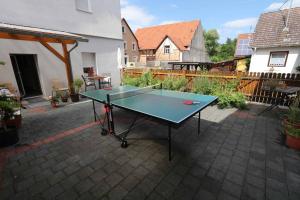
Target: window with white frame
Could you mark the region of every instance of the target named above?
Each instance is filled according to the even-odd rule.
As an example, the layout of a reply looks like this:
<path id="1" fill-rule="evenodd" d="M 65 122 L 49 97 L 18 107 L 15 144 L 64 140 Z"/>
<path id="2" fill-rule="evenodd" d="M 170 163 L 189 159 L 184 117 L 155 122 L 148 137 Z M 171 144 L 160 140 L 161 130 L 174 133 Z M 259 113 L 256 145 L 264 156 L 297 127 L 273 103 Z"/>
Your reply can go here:
<path id="1" fill-rule="evenodd" d="M 126 27 L 122 26 L 122 33 L 125 33 L 125 28 Z"/>
<path id="2" fill-rule="evenodd" d="M 289 51 L 279 51 L 275 52 L 270 52 L 270 54 L 268 66 L 271 67 L 285 67 L 288 56 Z"/>
<path id="3" fill-rule="evenodd" d="M 76 4 L 77 11 L 78 10 L 86 12 L 92 12 L 91 4 L 90 0 L 75 0 Z"/>
<path id="4" fill-rule="evenodd" d="M 134 41 L 132 44 L 132 50 L 136 50 L 136 43 Z"/>
<path id="5" fill-rule="evenodd" d="M 164 48 L 164 54 L 170 54 L 170 45 L 165 45 Z"/>
<path id="6" fill-rule="evenodd" d="M 128 49 L 127 48 L 127 42 L 124 42 L 124 50 Z"/>

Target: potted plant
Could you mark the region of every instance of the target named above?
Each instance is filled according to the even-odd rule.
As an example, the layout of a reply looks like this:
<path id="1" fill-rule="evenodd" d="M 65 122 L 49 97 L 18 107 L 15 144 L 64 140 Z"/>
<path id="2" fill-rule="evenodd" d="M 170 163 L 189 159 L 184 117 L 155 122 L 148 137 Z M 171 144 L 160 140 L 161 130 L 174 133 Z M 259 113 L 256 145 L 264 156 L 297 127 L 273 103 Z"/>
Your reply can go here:
<path id="1" fill-rule="evenodd" d="M 3 147 L 12 145 L 17 143 L 19 140 L 17 125 L 11 122 L 14 118 L 16 110 L 17 112 L 20 108 L 20 104 L 8 97 L 2 96 L 1 95 L 0 102 L 0 146 Z"/>
<path id="2" fill-rule="evenodd" d="M 286 145 L 291 148 L 295 149 L 300 150 L 300 110 L 299 105 L 300 99 L 298 96 L 294 103 L 290 106 L 289 110 L 284 120 L 284 132 L 286 136 Z"/>
<path id="3" fill-rule="evenodd" d="M 83 80 L 82 80 L 78 78 L 74 80 L 74 85 L 75 93 L 70 95 L 72 102 L 78 102 L 79 100 L 79 93 L 81 88 L 83 84 Z"/>
<path id="4" fill-rule="evenodd" d="M 52 107 L 53 108 L 57 108 L 59 103 L 59 99 L 58 95 L 54 95 L 56 96 L 49 96 L 49 100 Z"/>
<path id="5" fill-rule="evenodd" d="M 60 97 L 61 101 L 65 103 L 68 102 L 69 95 L 67 91 L 57 91 L 57 95 Z"/>

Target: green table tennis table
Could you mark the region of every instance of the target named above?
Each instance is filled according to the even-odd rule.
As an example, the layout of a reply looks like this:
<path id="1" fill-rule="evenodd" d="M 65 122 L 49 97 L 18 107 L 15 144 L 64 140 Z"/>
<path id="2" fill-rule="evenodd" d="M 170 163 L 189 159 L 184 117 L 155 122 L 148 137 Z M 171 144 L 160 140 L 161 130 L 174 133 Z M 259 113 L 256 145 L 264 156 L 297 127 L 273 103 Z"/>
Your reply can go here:
<path id="1" fill-rule="evenodd" d="M 167 138 L 169 146 L 169 161 L 172 153 L 171 148 L 172 128 L 178 128 L 187 120 L 195 115 L 199 115 L 198 120 L 198 134 L 200 134 L 200 112 L 208 106 L 213 104 L 217 99 L 217 97 L 213 96 L 167 90 L 161 89 L 161 84 L 157 90 L 157 85 L 141 88 L 130 86 L 121 86 L 108 89 L 94 90 L 84 92 L 80 94 L 92 100 L 95 121 L 97 121 L 97 113 L 95 107 L 95 102 L 103 104 L 105 108 L 105 114 L 103 119 L 99 120 L 102 128 L 102 135 L 109 133 L 118 138 L 121 142 L 121 147 L 126 148 L 127 146 L 127 136 L 131 129 L 134 127 L 135 123 L 139 117 L 148 117 L 156 120 L 163 124 L 166 124 L 168 128 L 168 136 Z M 136 115 L 128 129 L 120 133 L 115 133 L 115 123 L 113 113 L 113 109 L 114 107 L 135 113 Z M 183 103 L 187 100 L 194 102 L 189 106 Z"/>

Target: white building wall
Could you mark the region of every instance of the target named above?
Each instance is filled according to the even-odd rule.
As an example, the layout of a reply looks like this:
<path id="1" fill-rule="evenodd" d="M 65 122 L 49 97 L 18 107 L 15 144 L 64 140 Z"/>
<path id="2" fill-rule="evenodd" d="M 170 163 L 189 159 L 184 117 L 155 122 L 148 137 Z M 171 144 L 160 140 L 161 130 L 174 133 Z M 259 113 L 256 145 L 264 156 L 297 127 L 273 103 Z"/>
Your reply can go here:
<path id="1" fill-rule="evenodd" d="M 76 0 L 1 0 L 0 13 L 0 21 L 4 23 L 8 23 L 38 27 L 42 28 L 58 30 L 80 34 L 94 36 L 122 39 L 121 25 L 120 0 L 85 0 L 90 2 L 91 8 L 91 12 L 87 12 L 81 11 L 76 8 Z"/>
<path id="2" fill-rule="evenodd" d="M 177 61 L 182 61 L 181 58 L 181 52 L 174 43 L 170 40 L 171 39 L 167 37 L 166 38 L 161 44 L 158 48 L 156 52 L 156 59 L 159 60 Z M 164 54 L 164 47 L 167 45 L 171 46 L 170 47 L 170 54 Z"/>
<path id="3" fill-rule="evenodd" d="M 5 0 L 1 1 L 0 12 L 0 21 L 6 23 L 28 26 L 32 26 L 69 32 L 77 34 L 81 34 L 88 38 L 89 42 L 80 42 L 78 47 L 71 53 L 71 61 L 74 78 L 80 77 L 83 72 L 82 58 L 81 52 L 90 52 L 96 54 L 96 66 L 99 73 L 111 73 L 112 77 L 112 84 L 117 86 L 120 82 L 120 72 L 118 68 L 117 57 L 118 48 L 123 49 L 123 44 L 121 27 L 120 0 L 90 0 L 92 12 L 84 12 L 76 9 L 76 0 L 51 1 L 47 0 Z M 18 89 L 9 54 L 36 54 L 38 61 L 38 69 L 42 90 L 44 96 L 50 96 L 52 89 L 52 79 L 59 79 L 67 85 L 67 78 L 64 64 L 43 46 L 37 42 L 20 41 L 12 40 L 0 39 L 0 60 L 6 62 L 5 66 L 0 66 L 0 83 L 7 82 L 12 83 Z M 50 44 L 62 53 L 61 45 Z M 73 45 L 68 45 L 69 50 Z"/>
<path id="4" fill-rule="evenodd" d="M 64 63 L 60 60 L 43 46 L 37 42 L 32 42 L 9 40 L 0 40 L 0 48 L 1 46 L 0 55 L 1 61 L 5 62 L 5 66 L 0 66 L 0 83 L 12 83 L 15 88 L 18 88 L 9 54 L 37 54 L 37 59 L 38 71 L 42 89 L 43 95 L 47 96 L 51 95 L 52 87 L 52 80 L 57 79 L 61 80 L 67 88 L 67 77 Z M 80 78 L 83 73 L 83 67 L 87 67 L 82 65 L 82 59 L 81 52 L 91 52 L 96 54 L 97 67 L 99 74 L 104 73 L 112 73 L 112 85 L 120 85 L 120 72 L 117 66 L 117 49 L 123 45 L 122 41 L 97 38 L 89 38 L 90 43 L 79 43 L 79 46 L 71 54 L 71 61 L 74 79 L 76 78 Z M 51 45 L 58 51 L 62 53 L 61 45 Z"/>
<path id="5" fill-rule="evenodd" d="M 271 68 L 272 67 L 268 67 L 269 58 L 270 56 L 270 52 L 277 51 L 289 51 L 288 57 L 287 59 L 286 66 L 284 67 L 274 67 L 274 73 L 297 73 L 296 68 L 296 67 L 300 65 L 300 47 L 289 47 L 287 48 L 274 48 L 258 49 L 254 50 L 253 54 L 252 54 L 250 66 L 249 71 L 252 72 L 270 72 Z"/>
<path id="6" fill-rule="evenodd" d="M 195 33 L 188 51 L 184 51 L 183 56 L 183 61 L 192 62 L 208 62 L 209 60 L 208 55 L 206 51 L 204 40 L 203 29 L 200 23 Z"/>

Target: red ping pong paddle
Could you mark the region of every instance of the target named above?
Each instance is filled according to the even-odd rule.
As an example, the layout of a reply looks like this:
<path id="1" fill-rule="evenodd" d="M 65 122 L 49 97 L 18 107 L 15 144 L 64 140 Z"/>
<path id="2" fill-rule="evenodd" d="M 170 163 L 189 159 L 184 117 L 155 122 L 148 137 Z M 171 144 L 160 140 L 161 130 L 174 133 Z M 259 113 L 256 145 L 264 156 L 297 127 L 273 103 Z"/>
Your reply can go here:
<path id="1" fill-rule="evenodd" d="M 196 101 L 190 100 L 185 100 L 184 99 L 183 104 L 187 105 L 191 105 L 201 103 Z"/>

